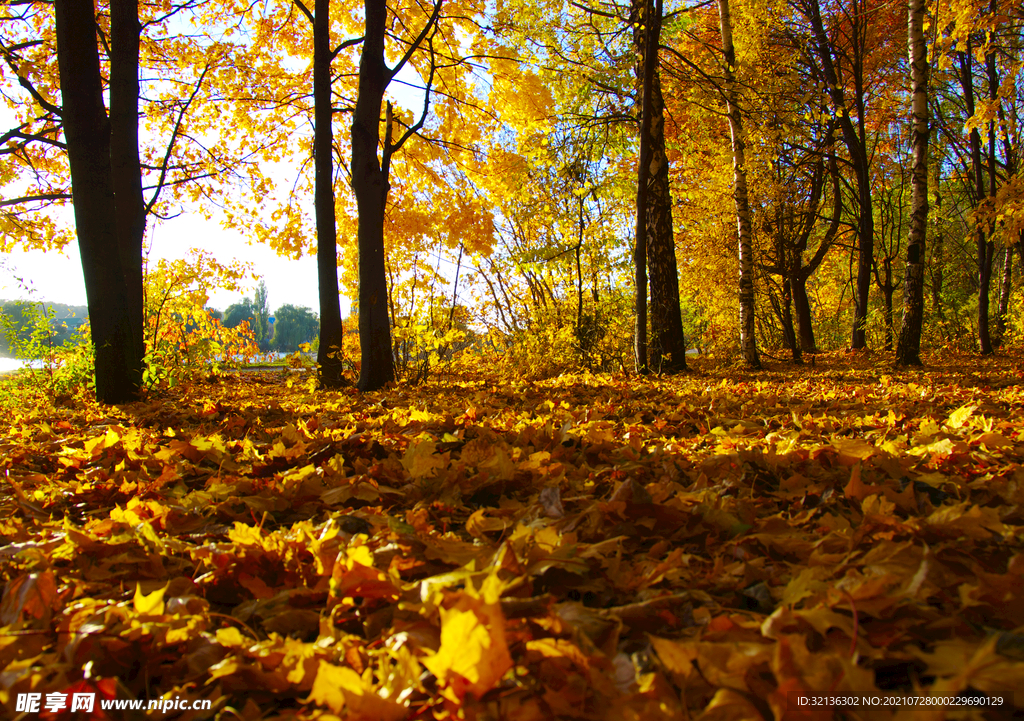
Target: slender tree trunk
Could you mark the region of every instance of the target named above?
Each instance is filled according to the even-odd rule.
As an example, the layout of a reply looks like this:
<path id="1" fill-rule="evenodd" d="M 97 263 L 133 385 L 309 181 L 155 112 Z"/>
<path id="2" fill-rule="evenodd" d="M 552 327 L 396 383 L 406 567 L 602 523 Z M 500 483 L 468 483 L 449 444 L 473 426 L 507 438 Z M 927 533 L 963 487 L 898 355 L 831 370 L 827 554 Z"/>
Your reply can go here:
<path id="1" fill-rule="evenodd" d="M 988 125 L 988 170 L 989 184 L 988 191 L 989 197 L 994 199 L 997 195 L 996 148 L 996 118 L 990 118 Z M 999 82 L 994 51 L 989 51 L 986 56 L 986 70 L 988 82 L 989 101 L 998 107 L 999 103 L 998 93 L 999 87 Z M 986 272 L 986 296 L 985 311 L 989 312 L 989 302 L 988 293 L 991 288 L 991 278 L 994 264 L 995 244 L 992 239 L 992 229 L 990 224 L 985 247 L 985 254 L 984 265 Z M 989 340 L 990 352 L 994 351 L 994 346 L 998 344 L 992 340 L 991 332 L 987 330 Z M 994 16 L 997 9 L 997 0 L 991 0 L 990 11 Z"/>
<path id="2" fill-rule="evenodd" d="M 585 226 L 584 224 L 583 201 L 581 197 L 579 204 L 579 236 L 577 245 L 575 251 L 575 256 L 577 275 L 577 329 L 582 330 L 583 308 L 583 282 L 581 260 L 581 253 Z"/>
<path id="3" fill-rule="evenodd" d="M 933 221 L 934 233 L 934 241 L 932 245 L 931 270 L 931 284 L 932 306 L 939 318 L 943 318 L 942 297 L 941 297 L 944 278 L 944 235 L 941 226 Z M 941 158 L 936 158 L 933 167 L 934 177 L 932 183 L 934 196 L 935 212 L 932 218 L 941 218 L 942 197 L 941 188 Z"/>
<path id="4" fill-rule="evenodd" d="M 846 104 L 846 99 L 820 13 L 819 0 L 811 0 L 806 4 L 805 11 L 814 33 L 816 49 L 826 84 L 834 106 L 837 118 L 856 178 L 858 213 L 857 239 L 858 247 L 858 264 L 855 288 L 855 305 L 851 347 L 855 349 L 866 348 L 866 329 L 871 281 L 871 270 L 873 261 L 874 229 L 870 168 L 864 141 L 853 122 Z M 863 113 L 859 113 L 859 122 L 863 122 Z"/>
<path id="5" fill-rule="evenodd" d="M 331 67 L 332 53 L 330 38 L 330 0 L 315 0 L 313 23 L 314 158 L 315 183 L 314 200 L 317 235 L 317 258 L 320 320 L 318 357 L 320 386 L 334 390 L 347 384 L 343 374 L 343 343 L 344 333 L 340 310 L 339 287 L 337 268 L 337 238 L 334 189 Z"/>
<path id="6" fill-rule="evenodd" d="M 883 293 L 883 307 L 885 326 L 885 336 L 884 347 L 886 351 L 893 351 L 893 327 L 894 323 L 893 304 L 893 297 L 895 289 L 892 280 L 891 265 L 887 258 L 885 262 L 886 267 L 885 272 L 885 282 L 881 289 Z"/>
<path id="7" fill-rule="evenodd" d="M 740 344 L 745 363 L 750 368 L 756 369 L 761 367 L 755 338 L 754 273 L 752 238 L 752 226 L 748 199 L 745 160 L 745 147 L 746 141 L 741 114 L 738 106 L 735 85 L 736 56 L 734 47 L 729 0 L 718 0 L 725 66 L 725 91 L 731 136 L 734 172 L 734 200 L 738 234 L 740 328 Z"/>
<path id="8" fill-rule="evenodd" d="M 139 110 L 139 58 L 141 27 L 138 16 L 138 0 L 110 0 L 111 39 L 110 78 L 110 118 L 111 134 L 110 147 L 115 219 L 119 250 L 124 270 L 132 332 L 133 352 L 140 360 L 145 356 L 144 329 L 144 286 L 142 253 L 146 224 L 146 210 L 143 198 L 138 126 Z"/>
<path id="9" fill-rule="evenodd" d="M 359 68 L 358 98 L 353 116 L 352 135 L 352 185 L 356 196 L 358 216 L 359 288 L 359 331 L 361 347 L 361 369 L 358 386 L 361 391 L 377 390 L 395 379 L 388 311 L 383 229 L 385 204 L 389 187 L 377 154 L 380 141 L 380 118 L 384 94 L 390 75 L 384 59 L 387 6 L 384 0 L 365 0 L 365 31 Z"/>
<path id="10" fill-rule="evenodd" d="M 96 394 L 100 402 L 111 404 L 132 401 L 137 395 L 141 379 L 141 359 L 133 330 L 131 308 L 116 220 L 111 162 L 111 127 L 104 107 L 93 3 L 80 0 L 57 0 L 55 4 L 58 62 L 63 103 L 63 121 L 71 173 L 73 206 L 85 281 L 91 332 L 95 350 Z"/>
<path id="11" fill-rule="evenodd" d="M 980 352 L 988 355 L 993 352 L 989 327 L 989 295 L 991 271 L 989 241 L 984 227 L 980 223 L 975 228 L 978 275 L 978 310 L 977 315 Z M 974 177 L 975 207 L 981 204 L 986 196 L 984 177 L 984 170 L 981 157 L 981 140 L 980 133 L 976 126 L 971 129 L 969 137 L 972 171 Z M 960 80 L 964 95 L 967 117 L 972 117 L 975 112 L 973 73 L 973 50 L 971 42 L 968 38 L 967 51 L 960 54 Z"/>
<path id="12" fill-rule="evenodd" d="M 1013 246 L 1007 246 L 1004 252 L 996 318 L 996 324 L 993 343 L 996 347 L 1001 347 L 1006 333 L 1007 319 L 1012 288 Z"/>
<path id="13" fill-rule="evenodd" d="M 636 310 L 635 349 L 637 373 L 648 373 L 647 310 L 648 279 L 647 274 L 648 238 L 648 204 L 651 164 L 651 134 L 653 107 L 653 83 L 657 65 L 657 50 L 661 24 L 662 0 L 656 0 L 655 5 L 647 4 L 644 21 L 645 33 L 645 43 L 641 98 L 640 152 L 638 166 L 636 226 L 634 256 L 636 292 L 635 306 Z"/>
<path id="14" fill-rule="evenodd" d="M 798 364 L 802 364 L 802 349 L 795 327 L 792 310 L 793 304 L 793 297 L 792 286 L 788 281 L 789 277 L 783 277 L 783 289 L 782 293 L 783 297 L 782 317 L 784 341 L 791 352 L 793 361 Z"/>
<path id="15" fill-rule="evenodd" d="M 793 299 L 799 341 L 802 353 L 813 354 L 817 352 L 813 329 L 810 305 L 806 287 L 806 278 L 798 267 L 790 276 L 789 281 Z"/>
<path id="16" fill-rule="evenodd" d="M 648 210 L 648 265 L 650 277 L 651 317 L 653 361 L 662 373 L 674 373 L 686 370 L 686 345 L 681 316 L 678 273 L 674 239 L 669 167 L 665 146 L 664 121 L 664 107 L 659 72 L 656 65 L 653 79 L 651 127 L 651 183 Z"/>
<path id="17" fill-rule="evenodd" d="M 924 266 L 928 213 L 928 163 L 927 159 L 929 135 L 928 78 L 927 47 L 924 36 L 923 24 L 926 8 L 925 0 L 910 0 L 908 14 L 908 38 L 912 91 L 912 147 L 911 212 L 904 286 L 904 312 L 897 345 L 896 362 L 900 365 L 921 365 L 920 349 L 924 310 Z"/>
<path id="18" fill-rule="evenodd" d="M 650 290 L 651 362 L 654 368 L 665 373 L 674 373 L 686 370 L 686 345 L 681 316 L 673 225 L 669 167 L 665 146 L 664 119 L 664 103 L 660 79 L 660 64 L 655 50 L 651 88 L 651 106 L 648 142 L 649 154 L 649 173 L 646 220 L 647 265 Z M 641 86 L 646 75 L 647 43 L 646 23 L 640 21 L 658 12 L 655 42 L 655 49 L 660 44 L 661 11 L 656 9 L 654 0 L 633 0 L 631 9 L 634 22 L 634 44 L 637 50 L 636 74 Z"/>

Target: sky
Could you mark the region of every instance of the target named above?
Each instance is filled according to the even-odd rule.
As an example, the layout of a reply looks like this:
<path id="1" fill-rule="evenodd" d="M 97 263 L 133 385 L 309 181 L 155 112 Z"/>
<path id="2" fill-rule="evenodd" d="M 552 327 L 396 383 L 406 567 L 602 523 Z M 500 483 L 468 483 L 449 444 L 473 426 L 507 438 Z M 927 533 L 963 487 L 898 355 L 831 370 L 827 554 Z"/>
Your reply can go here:
<path id="1" fill-rule="evenodd" d="M 250 263 L 255 274 L 265 280 L 268 290 L 268 300 L 271 312 L 285 304 L 308 307 L 316 311 L 319 304 L 318 297 L 316 259 L 311 255 L 295 261 L 280 256 L 263 244 L 250 244 L 237 233 L 226 231 L 214 220 L 208 220 L 197 214 L 185 214 L 153 228 L 147 236 L 152 242 L 150 263 L 162 257 L 171 259 L 186 257 L 191 247 L 209 250 L 223 263 L 239 260 Z M 72 243 L 61 252 L 21 251 L 0 255 L 0 298 L 44 300 L 71 305 L 86 305 L 86 294 L 77 244 Z M 222 310 L 246 295 L 252 296 L 255 284 L 246 293 L 216 291 L 209 300 L 208 306 Z M 343 288 L 342 313 L 347 316 L 348 304 Z M 26 283 L 35 291 L 31 295 L 25 287 Z"/>

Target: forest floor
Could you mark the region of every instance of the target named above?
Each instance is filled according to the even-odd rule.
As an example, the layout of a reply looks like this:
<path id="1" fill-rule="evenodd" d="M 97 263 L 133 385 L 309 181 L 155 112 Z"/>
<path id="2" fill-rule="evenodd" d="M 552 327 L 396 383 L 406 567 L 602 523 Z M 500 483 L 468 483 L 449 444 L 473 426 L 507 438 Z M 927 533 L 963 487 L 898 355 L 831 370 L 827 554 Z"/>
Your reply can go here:
<path id="1" fill-rule="evenodd" d="M 758 374 L 700 366 L 675 379 L 582 374 L 532 382 L 489 378 L 447 379 L 370 394 L 315 392 L 305 377 L 285 372 L 229 374 L 111 410 L 80 399 L 56 404 L 15 377 L 0 378 L 0 715 L 8 718 L 323 719 L 756 719 L 1019 718 L 1024 702 L 1024 357 L 1013 352 L 992 358 L 937 356 L 924 369 L 894 371 L 884 355 L 826 354 L 812 368 L 780 363 Z M 94 713 L 51 712 L 77 693 L 96 693 Z M 164 711 L 111 710 L 130 699 L 163 700 Z M 188 710 L 194 700 L 210 700 L 210 710 Z"/>

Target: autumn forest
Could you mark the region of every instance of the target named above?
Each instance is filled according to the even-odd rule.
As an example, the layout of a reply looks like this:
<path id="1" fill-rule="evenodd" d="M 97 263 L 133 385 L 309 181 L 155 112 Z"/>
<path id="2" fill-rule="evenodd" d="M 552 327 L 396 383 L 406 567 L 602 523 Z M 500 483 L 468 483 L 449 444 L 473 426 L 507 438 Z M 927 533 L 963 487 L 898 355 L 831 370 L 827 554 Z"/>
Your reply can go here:
<path id="1" fill-rule="evenodd" d="M 364 0 L 2 0 L 0 37 L 0 252 L 79 250 L 88 308 L 80 318 L 58 298 L 2 305 L 0 334 L 30 366 L 0 376 L 0 716 L 21 719 L 705 719 L 1011 719 L 1024 709 L 1024 189 L 1024 9 L 1008 0 Z M 154 254 L 154 230 L 197 216 L 284 258 L 316 257 L 316 312 L 286 304 L 270 317 L 266 287 L 250 264 L 197 237 L 181 258 Z M 209 307 L 212 292 L 256 289 L 224 314 Z M 270 348 L 301 349 L 279 361 L 260 354 Z"/>

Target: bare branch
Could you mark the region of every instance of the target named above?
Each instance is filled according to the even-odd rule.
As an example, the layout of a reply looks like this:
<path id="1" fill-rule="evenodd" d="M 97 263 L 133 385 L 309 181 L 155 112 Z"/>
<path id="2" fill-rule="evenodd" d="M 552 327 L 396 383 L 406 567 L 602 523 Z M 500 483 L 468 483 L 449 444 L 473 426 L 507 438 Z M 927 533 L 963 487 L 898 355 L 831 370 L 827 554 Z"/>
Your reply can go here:
<path id="1" fill-rule="evenodd" d="M 0 200 L 0 207 L 4 207 L 31 202 L 45 201 L 66 200 L 71 199 L 71 194 L 67 193 L 48 193 L 44 194 L 32 195 L 14 199 Z"/>
<path id="2" fill-rule="evenodd" d="M 406 52 L 394 67 L 389 70 L 388 75 L 388 80 L 394 78 L 401 70 L 421 44 L 436 24 L 439 15 L 443 0 L 437 0 L 433 8 L 431 15 L 426 24 L 414 41 L 410 45 Z"/>
<path id="3" fill-rule="evenodd" d="M 396 143 L 391 148 L 391 152 L 399 150 L 409 138 L 420 130 L 423 126 L 429 110 L 431 91 L 434 79 L 436 68 L 434 61 L 434 53 L 432 41 L 428 41 L 431 55 L 431 61 L 430 70 L 424 93 L 424 103 L 423 110 L 419 119 L 415 124 L 407 129 Z"/>
<path id="4" fill-rule="evenodd" d="M 45 110 L 59 117 L 62 117 L 62 110 L 45 99 L 35 88 L 27 78 L 19 74 L 18 76 L 19 84 L 31 94 L 36 103 Z"/>
<path id="5" fill-rule="evenodd" d="M 309 23 L 314 23 L 314 17 L 312 13 L 306 5 L 300 0 L 293 0 L 294 3 L 307 18 L 311 22 Z"/>
<path id="6" fill-rule="evenodd" d="M 166 176 L 171 155 L 180 131 L 183 120 L 185 115 L 201 89 L 202 82 L 210 69 L 210 65 L 206 64 L 192 92 L 181 109 L 176 120 L 171 137 L 168 143 L 162 164 L 159 178 L 153 194 L 150 200 L 146 205 L 145 211 L 148 215 L 153 209 L 165 184 Z"/>
<path id="7" fill-rule="evenodd" d="M 364 37 L 360 36 L 360 37 L 347 40 L 343 42 L 336 48 L 332 51 L 331 56 L 332 61 L 342 50 L 363 42 Z"/>

